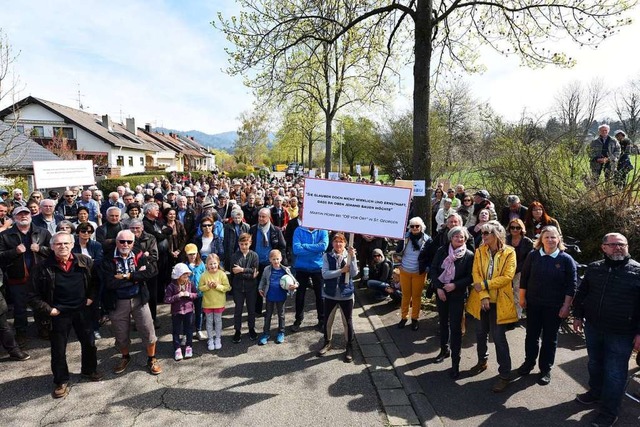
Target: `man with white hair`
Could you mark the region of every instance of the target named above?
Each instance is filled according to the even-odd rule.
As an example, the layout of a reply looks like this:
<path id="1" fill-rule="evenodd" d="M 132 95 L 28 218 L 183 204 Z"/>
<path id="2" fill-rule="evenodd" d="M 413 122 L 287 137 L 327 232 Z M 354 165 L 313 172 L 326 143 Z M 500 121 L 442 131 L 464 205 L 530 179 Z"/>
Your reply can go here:
<path id="1" fill-rule="evenodd" d="M 107 209 L 114 206 L 120 209 L 121 213 L 123 212 L 125 207 L 124 202 L 120 200 L 119 192 L 110 192 L 106 200 L 101 204 L 100 211 L 103 217 L 106 216 Z"/>
<path id="2" fill-rule="evenodd" d="M 26 201 L 23 196 L 23 191 L 19 188 L 15 188 L 12 193 L 13 194 L 13 198 L 11 202 L 14 208 L 20 206 L 26 206 Z"/>
<path id="3" fill-rule="evenodd" d="M 111 261 L 105 261 L 102 265 L 102 278 L 105 288 L 105 307 L 109 312 L 109 317 L 112 324 L 116 347 L 121 351 L 122 358 L 114 368 L 114 374 L 124 373 L 132 359 L 129 353 L 130 339 L 130 317 L 133 317 L 138 334 L 146 348 L 148 358 L 147 363 L 147 369 L 153 375 L 159 375 L 162 370 L 156 358 L 156 348 L 157 338 L 148 303 L 149 299 L 149 292 L 146 285 L 147 280 L 156 274 L 153 264 L 148 262 L 148 258 L 134 247 L 135 236 L 131 230 L 121 230 L 116 237 L 116 248 Z"/>
<path id="4" fill-rule="evenodd" d="M 606 124 L 601 124 L 598 129 L 599 136 L 590 142 L 590 165 L 594 183 L 596 184 L 603 169 L 605 173 L 605 179 L 610 179 L 616 170 L 617 162 L 621 154 L 621 148 L 620 143 L 609 135 L 610 127 Z"/>

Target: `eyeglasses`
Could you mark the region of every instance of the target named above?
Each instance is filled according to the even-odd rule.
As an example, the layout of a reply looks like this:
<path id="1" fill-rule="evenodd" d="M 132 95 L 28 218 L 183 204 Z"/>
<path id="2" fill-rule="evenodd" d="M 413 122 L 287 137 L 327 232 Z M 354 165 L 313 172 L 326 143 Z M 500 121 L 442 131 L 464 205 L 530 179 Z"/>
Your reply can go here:
<path id="1" fill-rule="evenodd" d="M 212 227 L 212 224 L 201 224 L 202 227 Z"/>
<path id="2" fill-rule="evenodd" d="M 472 200 L 470 199 L 465 199 L 462 201 L 467 202 L 472 202 Z"/>
<path id="3" fill-rule="evenodd" d="M 378 258 L 383 256 L 381 255 L 377 254 L 372 256 L 375 258 Z"/>
<path id="4" fill-rule="evenodd" d="M 483 236 L 487 236 L 493 234 L 489 231 L 484 231 L 481 233 Z"/>
<path id="5" fill-rule="evenodd" d="M 510 226 L 509 229 L 512 230 L 520 230 L 523 229 L 519 226 Z"/>
<path id="6" fill-rule="evenodd" d="M 57 246 L 59 247 L 62 246 L 70 246 L 73 244 L 70 242 L 57 242 L 52 245 Z"/>
<path id="7" fill-rule="evenodd" d="M 411 228 L 418 228 L 422 227 L 418 224 L 412 224 L 408 226 Z"/>
<path id="8" fill-rule="evenodd" d="M 65 198 L 72 198 L 75 196 L 71 195 L 64 195 Z"/>
<path id="9" fill-rule="evenodd" d="M 628 246 L 628 244 L 626 243 L 605 243 L 602 245 L 609 247 L 614 248 L 612 247 L 622 248 Z"/>
<path id="10" fill-rule="evenodd" d="M 133 244 L 133 241 L 131 240 L 118 240 L 118 244 L 119 243 L 123 245 L 125 244 L 129 245 Z"/>

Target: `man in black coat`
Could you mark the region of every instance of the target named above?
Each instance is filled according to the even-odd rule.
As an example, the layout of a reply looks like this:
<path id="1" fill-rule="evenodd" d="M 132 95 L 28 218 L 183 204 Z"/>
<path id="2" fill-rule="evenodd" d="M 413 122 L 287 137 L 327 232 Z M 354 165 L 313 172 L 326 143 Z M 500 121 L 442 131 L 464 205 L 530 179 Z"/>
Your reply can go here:
<path id="1" fill-rule="evenodd" d="M 517 195 L 509 195 L 507 198 L 507 202 L 508 206 L 504 207 L 501 212 L 500 219 L 500 223 L 506 228 L 507 228 L 512 219 L 520 218 L 524 223 L 528 208 L 522 205 L 520 200 Z"/>

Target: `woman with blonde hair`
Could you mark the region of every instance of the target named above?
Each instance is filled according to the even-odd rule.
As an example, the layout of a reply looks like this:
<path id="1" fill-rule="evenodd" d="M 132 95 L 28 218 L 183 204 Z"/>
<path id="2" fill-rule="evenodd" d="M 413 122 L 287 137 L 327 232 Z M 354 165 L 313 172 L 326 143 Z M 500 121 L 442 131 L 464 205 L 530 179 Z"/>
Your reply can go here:
<path id="1" fill-rule="evenodd" d="M 512 288 L 512 282 L 516 269 L 516 254 L 513 248 L 505 244 L 505 231 L 503 227 L 498 221 L 492 220 L 483 225 L 481 230 L 482 244 L 476 251 L 473 266 L 473 283 L 467 303 L 467 312 L 476 319 L 476 332 L 478 363 L 471 370 L 472 375 L 478 374 L 487 369 L 488 350 L 488 337 L 490 332 L 494 342 L 499 369 L 499 378 L 492 388 L 492 392 L 503 392 L 510 382 L 511 362 L 509 347 L 506 337 L 507 326 L 518 321 Z"/>
<path id="2" fill-rule="evenodd" d="M 409 306 L 411 306 L 411 329 L 415 331 L 419 328 L 418 320 L 421 306 L 421 299 L 426 277 L 427 266 L 429 265 L 429 250 L 433 241 L 429 235 L 425 233 L 426 227 L 421 217 L 414 217 L 409 220 L 409 230 L 406 234 L 404 239 L 399 241 L 396 250 L 396 254 L 401 257 L 400 272 L 400 281 L 402 294 L 401 309 L 401 319 L 398 325 L 400 329 L 404 328 L 407 322 L 409 313 Z"/>

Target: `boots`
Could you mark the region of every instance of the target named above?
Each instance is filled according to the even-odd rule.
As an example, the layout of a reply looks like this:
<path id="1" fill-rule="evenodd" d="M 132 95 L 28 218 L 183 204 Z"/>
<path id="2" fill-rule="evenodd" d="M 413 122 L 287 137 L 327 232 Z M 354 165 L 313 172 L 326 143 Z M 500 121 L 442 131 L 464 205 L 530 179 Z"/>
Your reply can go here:
<path id="1" fill-rule="evenodd" d="M 344 357 L 345 362 L 347 362 L 349 363 L 353 361 L 353 350 L 352 343 L 348 343 L 346 346 L 346 349 Z"/>
<path id="2" fill-rule="evenodd" d="M 453 358 L 452 361 L 452 365 L 451 369 L 449 373 L 450 378 L 454 380 L 458 379 L 460 376 L 459 366 L 460 358 Z"/>
<path id="3" fill-rule="evenodd" d="M 441 363 L 445 360 L 443 359 L 450 357 L 451 354 L 449 349 L 447 348 L 442 348 L 439 353 L 434 360 L 434 363 Z"/>

